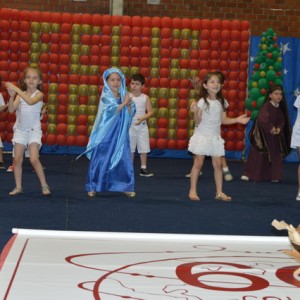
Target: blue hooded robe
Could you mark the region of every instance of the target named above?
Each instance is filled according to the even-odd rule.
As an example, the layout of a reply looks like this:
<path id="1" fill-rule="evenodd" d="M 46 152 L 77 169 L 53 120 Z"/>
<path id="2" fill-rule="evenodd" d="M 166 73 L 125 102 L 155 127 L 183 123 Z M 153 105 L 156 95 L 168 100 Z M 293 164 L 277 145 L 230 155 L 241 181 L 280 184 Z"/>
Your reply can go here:
<path id="1" fill-rule="evenodd" d="M 131 103 L 131 113 L 126 106 L 120 111 L 118 111 L 119 105 L 123 102 L 126 92 L 126 82 L 124 74 L 118 68 L 110 68 L 103 73 L 103 77 L 104 85 L 100 99 L 99 106 L 97 114 L 86 150 L 84 153 L 90 159 L 90 163 L 85 188 L 87 192 L 93 191 L 100 192 L 106 191 L 123 192 L 134 192 L 134 174 L 130 148 L 129 133 L 129 129 L 136 110 L 134 102 Z M 115 98 L 107 82 L 107 77 L 113 73 L 117 73 L 121 78 L 121 86 L 119 90 L 120 99 Z"/>

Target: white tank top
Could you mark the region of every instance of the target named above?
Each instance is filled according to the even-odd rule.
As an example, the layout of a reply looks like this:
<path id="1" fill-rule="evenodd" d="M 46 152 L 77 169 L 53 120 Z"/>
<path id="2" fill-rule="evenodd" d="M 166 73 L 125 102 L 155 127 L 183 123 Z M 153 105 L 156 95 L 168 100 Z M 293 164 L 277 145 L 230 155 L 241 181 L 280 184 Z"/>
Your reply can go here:
<path id="1" fill-rule="evenodd" d="M 133 100 L 136 106 L 136 112 L 133 119 L 133 124 L 135 124 L 141 116 L 144 116 L 146 112 L 146 95 L 142 93 L 140 96 L 136 97 L 132 96 L 132 102 Z"/>
<path id="2" fill-rule="evenodd" d="M 18 130 L 27 131 L 33 129 L 37 130 L 41 128 L 40 115 L 43 103 L 44 102 L 40 101 L 33 105 L 28 105 L 25 100 L 20 97 L 20 102 L 18 107 L 16 111 L 16 122 L 15 126 Z M 32 98 L 40 91 L 36 90 L 31 96 L 31 98 Z"/>

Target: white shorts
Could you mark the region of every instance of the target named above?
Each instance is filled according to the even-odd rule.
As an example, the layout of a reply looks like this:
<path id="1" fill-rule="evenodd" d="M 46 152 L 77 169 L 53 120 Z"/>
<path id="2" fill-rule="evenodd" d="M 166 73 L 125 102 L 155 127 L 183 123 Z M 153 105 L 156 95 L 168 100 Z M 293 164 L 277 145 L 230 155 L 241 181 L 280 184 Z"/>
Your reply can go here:
<path id="1" fill-rule="evenodd" d="M 35 143 L 39 144 L 40 148 L 42 145 L 41 139 L 42 137 L 42 133 L 41 129 L 32 129 L 27 131 L 23 131 L 15 128 L 13 137 L 12 141 L 14 146 L 16 143 L 24 145 L 26 148 L 27 149 L 30 144 Z"/>
<path id="2" fill-rule="evenodd" d="M 131 126 L 129 131 L 130 139 L 130 143 L 131 153 L 134 153 L 137 149 L 139 154 L 140 153 L 149 153 L 150 151 L 149 133 L 148 126 L 146 121 L 144 121 L 139 125 L 133 125 Z"/>

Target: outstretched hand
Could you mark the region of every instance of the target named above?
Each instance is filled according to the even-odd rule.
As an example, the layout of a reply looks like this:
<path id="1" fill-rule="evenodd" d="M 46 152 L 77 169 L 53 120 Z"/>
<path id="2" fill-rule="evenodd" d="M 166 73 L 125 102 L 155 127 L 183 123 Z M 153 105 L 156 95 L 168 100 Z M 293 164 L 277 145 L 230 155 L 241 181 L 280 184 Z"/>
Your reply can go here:
<path id="1" fill-rule="evenodd" d="M 10 82 L 6 82 L 5 85 L 6 88 L 9 92 L 9 90 L 17 92 L 18 87 L 12 83 Z"/>
<path id="2" fill-rule="evenodd" d="M 16 89 L 17 88 L 14 84 L 10 82 L 6 82 L 5 85 L 6 88 L 10 97 L 13 98 L 14 98 L 17 92 Z"/>
<path id="3" fill-rule="evenodd" d="M 250 118 L 247 114 L 243 114 L 236 118 L 236 122 L 242 124 L 247 124 L 249 122 Z"/>

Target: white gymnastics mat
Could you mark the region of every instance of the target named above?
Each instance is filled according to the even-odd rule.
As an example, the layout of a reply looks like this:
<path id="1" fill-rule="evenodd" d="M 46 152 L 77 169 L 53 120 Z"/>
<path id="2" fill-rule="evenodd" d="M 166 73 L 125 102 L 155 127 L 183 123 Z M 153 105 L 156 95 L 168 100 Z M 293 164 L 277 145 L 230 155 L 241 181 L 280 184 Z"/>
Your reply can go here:
<path id="1" fill-rule="evenodd" d="M 14 235 L 2 252 L 0 270 L 0 300 L 91 300 L 95 299 L 116 300 L 127 299 L 144 300 L 300 300 L 300 281 L 293 276 L 293 271 L 300 266 L 292 259 L 283 254 L 282 250 L 291 248 L 288 237 L 233 236 L 129 233 L 53 231 L 41 230 L 13 229 Z"/>

